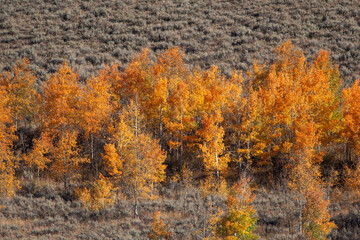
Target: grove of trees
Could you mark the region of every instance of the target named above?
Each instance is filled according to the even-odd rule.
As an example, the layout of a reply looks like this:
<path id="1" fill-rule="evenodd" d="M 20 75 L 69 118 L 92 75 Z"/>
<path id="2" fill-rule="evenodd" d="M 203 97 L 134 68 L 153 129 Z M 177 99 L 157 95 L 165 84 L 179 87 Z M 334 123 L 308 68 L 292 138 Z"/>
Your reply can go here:
<path id="1" fill-rule="evenodd" d="M 296 197 L 300 211 L 299 230 L 307 239 L 324 239 L 335 226 L 328 211 L 331 190 L 349 191 L 359 197 L 360 111 L 360 86 L 358 80 L 351 86 L 342 87 L 340 72 L 332 62 L 328 52 L 320 51 L 312 61 L 307 60 L 302 52 L 294 47 L 289 41 L 274 49 L 278 57 L 272 63 L 256 64 L 246 72 L 235 72 L 230 76 L 224 76 L 215 65 L 207 70 L 188 67 L 179 48 L 170 48 L 153 59 L 147 48 L 134 57 L 125 70 L 120 70 L 118 65 L 107 66 L 96 75 L 81 82 L 76 71 L 65 62 L 44 82 L 39 82 L 33 74 L 26 59 L 19 61 L 11 71 L 0 73 L 0 152 L 0 192 L 3 197 L 11 197 L 19 186 L 19 178 L 29 172 L 27 180 L 35 184 L 43 177 L 50 177 L 63 184 L 65 196 L 72 194 L 83 202 L 84 206 L 95 211 L 114 204 L 124 198 L 133 201 L 134 217 L 138 216 L 139 201 L 158 198 L 158 186 L 175 179 L 181 184 L 186 184 L 185 176 L 190 171 L 196 185 L 208 193 L 227 196 L 227 208 L 212 227 L 211 233 L 214 238 L 229 239 L 257 239 L 252 232 L 256 224 L 255 212 L 251 205 L 253 198 L 248 176 L 252 177 L 254 185 L 267 187 L 275 185 L 286 186 Z"/>

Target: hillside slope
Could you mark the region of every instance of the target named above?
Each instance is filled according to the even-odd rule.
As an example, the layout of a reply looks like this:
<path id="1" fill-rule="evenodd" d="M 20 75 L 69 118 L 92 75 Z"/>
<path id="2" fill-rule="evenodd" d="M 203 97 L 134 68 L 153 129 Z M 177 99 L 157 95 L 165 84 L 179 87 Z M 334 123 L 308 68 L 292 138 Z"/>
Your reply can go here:
<path id="1" fill-rule="evenodd" d="M 37 74 L 43 78 L 50 72 L 54 72 L 60 62 L 67 60 L 76 67 L 82 77 L 86 77 L 105 64 L 120 62 L 123 66 L 142 48 L 147 47 L 157 53 L 171 46 L 179 46 L 186 54 L 187 62 L 207 68 L 211 65 L 219 65 L 226 74 L 234 69 L 247 70 L 250 64 L 256 59 L 260 61 L 273 59 L 272 48 L 286 40 L 291 40 L 308 54 L 313 55 L 321 49 L 331 50 L 334 61 L 339 65 L 346 84 L 359 77 L 360 43 L 360 8 L 357 1 L 347 0 L 339 1 L 297 0 L 255 1 L 251 0 L 235 1 L 227 1 L 189 0 L 185 1 L 165 0 L 146 1 L 142 0 L 82 1 L 78 0 L 67 1 L 26 0 L 22 1 L 4 0 L 0 12 L 0 71 L 14 64 L 15 60 L 25 57 L 30 59 Z"/>

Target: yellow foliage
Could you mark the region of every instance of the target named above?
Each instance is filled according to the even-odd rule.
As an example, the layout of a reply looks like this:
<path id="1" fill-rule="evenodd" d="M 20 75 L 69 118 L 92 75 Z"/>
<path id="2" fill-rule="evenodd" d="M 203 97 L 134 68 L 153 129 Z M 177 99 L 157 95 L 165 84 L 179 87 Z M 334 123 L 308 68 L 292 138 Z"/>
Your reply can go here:
<path id="1" fill-rule="evenodd" d="M 90 190 L 88 188 L 78 189 L 76 193 L 83 205 L 88 208 L 92 211 L 98 211 L 111 206 L 115 203 L 115 199 L 113 191 L 114 189 L 112 184 L 101 174 L 100 174 L 99 178 L 96 182 L 92 184 L 92 186 Z"/>
<path id="2" fill-rule="evenodd" d="M 255 209 L 250 205 L 254 201 L 255 195 L 251 194 L 251 189 L 249 185 L 250 178 L 243 178 L 229 190 L 227 200 L 227 210 L 223 215 L 215 214 L 210 220 L 211 236 L 207 239 L 224 239 L 228 240 L 245 239 L 257 239 L 260 237 L 253 233 L 254 229 L 255 231 L 257 218 L 255 216 Z"/>
<path id="3" fill-rule="evenodd" d="M 26 119 L 30 119 L 36 122 L 39 120 L 36 118 L 39 111 L 39 95 L 36 90 L 36 77 L 32 72 L 29 66 L 29 60 L 25 58 L 21 61 L 18 61 L 14 67 L 11 71 L 0 74 L 0 85 L 4 87 L 9 96 L 9 100 L 8 104 L 11 110 L 11 116 L 17 128 L 19 121 L 23 121 Z"/>

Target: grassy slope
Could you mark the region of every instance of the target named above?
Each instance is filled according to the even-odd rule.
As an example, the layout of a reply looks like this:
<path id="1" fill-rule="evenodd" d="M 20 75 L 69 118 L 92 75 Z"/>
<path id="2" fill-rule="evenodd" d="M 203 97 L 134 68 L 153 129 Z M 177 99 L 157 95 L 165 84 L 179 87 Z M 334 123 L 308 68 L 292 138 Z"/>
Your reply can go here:
<path id="1" fill-rule="evenodd" d="M 86 77 L 104 65 L 113 62 L 118 62 L 125 66 L 132 56 L 146 46 L 157 53 L 171 46 L 180 46 L 186 54 L 188 63 L 206 68 L 213 64 L 219 65 L 226 74 L 233 69 L 247 70 L 253 60 L 267 61 L 272 59 L 273 48 L 284 40 L 290 39 L 309 55 L 316 53 L 320 48 L 331 50 L 335 62 L 339 64 L 341 72 L 347 84 L 359 76 L 360 26 L 360 8 L 355 1 L 320 1 L 316 0 L 260 1 L 247 0 L 239 1 L 135 1 L 66 1 L 4 0 L 0 9 L 0 71 L 12 65 L 14 61 L 25 56 L 30 59 L 37 74 L 44 79 L 47 74 L 54 71 L 59 63 L 67 59 L 79 72 L 82 77 Z M 195 193 L 166 196 L 163 201 L 152 203 L 145 203 L 140 220 L 132 220 L 130 206 L 123 202 L 117 209 L 111 209 L 96 216 L 80 208 L 78 203 L 66 202 L 48 186 L 39 191 L 20 194 L 8 203 L 0 215 L 0 238 L 51 239 L 71 238 L 84 239 L 134 239 L 145 238 L 151 224 L 151 215 L 155 207 L 169 214 L 165 216 L 176 239 L 191 239 L 190 233 L 203 224 L 206 214 L 204 204 Z M 285 204 L 291 208 L 293 203 L 278 192 L 259 192 L 255 205 L 258 210 L 259 220 L 259 232 L 263 239 L 289 239 Z M 350 210 L 350 215 L 343 206 L 333 205 L 334 220 L 340 228 L 332 233 L 332 239 L 356 239 L 359 235 L 359 215 Z"/>
<path id="2" fill-rule="evenodd" d="M 215 197 L 202 198 L 200 193 L 195 189 L 185 190 L 175 185 L 170 185 L 162 189 L 160 200 L 141 202 L 139 211 L 140 217 L 134 220 L 132 213 L 132 204 L 128 201 L 120 201 L 116 206 L 97 213 L 92 213 L 82 207 L 78 201 L 65 201 L 61 196 L 61 189 L 58 185 L 43 181 L 40 188 L 29 191 L 26 185 L 13 199 L 7 201 L 0 214 L 0 239 L 7 239 L 138 239 L 147 239 L 147 235 L 151 229 L 153 213 L 157 209 L 161 211 L 161 217 L 167 225 L 169 231 L 173 233 L 173 239 L 203 239 L 203 228 L 207 221 L 211 207 L 221 206 L 224 202 Z M 297 214 L 294 199 L 281 190 L 269 190 L 259 189 L 254 203 L 257 210 L 258 220 L 256 232 L 264 239 L 299 239 L 296 233 L 298 226 L 294 223 L 289 228 L 290 219 L 295 219 Z M 334 215 L 333 219 L 339 228 L 333 231 L 330 239 L 336 240 L 353 239 L 359 239 L 360 235 L 359 225 L 360 220 L 358 212 L 354 210 L 348 215 L 349 207 L 333 204 L 331 210 Z"/>
<path id="3" fill-rule="evenodd" d="M 0 12 L 0 70 L 12 64 L 16 60 L 25 56 L 30 59 L 39 75 L 43 77 L 48 73 L 54 71 L 59 63 L 67 59 L 79 70 L 80 74 L 84 77 L 105 64 L 120 62 L 123 66 L 137 53 L 146 46 L 156 52 L 161 51 L 171 46 L 179 46 L 185 51 L 188 63 L 208 67 L 215 64 L 220 66 L 228 74 L 233 68 L 246 70 L 256 58 L 261 61 L 271 59 L 273 48 L 282 42 L 290 39 L 308 54 L 312 55 L 322 48 L 331 51 L 335 62 L 339 64 L 341 72 L 346 82 L 352 82 L 355 77 L 359 77 L 360 11 L 357 1 L 349 0 L 299 0 L 255 1 L 251 0 L 233 1 L 190 0 L 184 1 L 159 0 L 155 1 L 133 0 L 94 1 L 66 0 L 62 1 L 28 0 L 4 0 Z"/>

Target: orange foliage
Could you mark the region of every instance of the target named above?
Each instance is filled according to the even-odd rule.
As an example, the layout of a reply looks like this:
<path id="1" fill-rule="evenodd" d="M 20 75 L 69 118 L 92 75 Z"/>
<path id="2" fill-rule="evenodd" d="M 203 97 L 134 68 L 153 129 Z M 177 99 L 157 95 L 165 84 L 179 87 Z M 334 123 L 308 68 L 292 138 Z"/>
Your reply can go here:
<path id="1" fill-rule="evenodd" d="M 360 89 L 359 80 L 356 80 L 354 84 L 353 84 L 351 88 L 347 88 L 343 90 L 343 105 L 342 112 L 343 116 L 342 123 L 343 124 L 342 135 L 345 141 L 353 150 L 356 154 L 360 155 L 360 103 L 359 105 L 360 99 Z"/>
<path id="2" fill-rule="evenodd" d="M 339 103 L 338 94 L 341 81 L 339 77 L 337 68 L 331 65 L 327 52 L 321 51 L 312 64 L 306 62 L 302 52 L 294 49 L 290 42 L 287 42 L 276 49 L 279 59 L 269 67 L 255 65 L 253 71 L 249 76 L 252 82 L 252 90 L 258 93 L 256 102 L 251 102 L 255 105 L 249 109 L 257 109 L 258 114 L 255 127 L 257 136 L 252 138 L 256 141 L 256 146 L 262 146 L 259 153 L 261 158 L 256 164 L 259 166 L 275 167 L 273 159 L 284 161 L 285 156 L 289 154 L 296 143 L 296 132 L 300 130 L 304 122 L 312 121 L 315 125 L 316 131 L 319 135 L 317 145 L 321 152 L 326 145 L 334 142 L 334 137 L 339 131 Z M 288 163 L 280 161 L 280 165 L 286 166 Z M 279 165 L 278 161 L 275 165 Z"/>
<path id="3" fill-rule="evenodd" d="M 152 231 L 148 234 L 148 238 L 151 240 L 160 240 L 162 239 L 169 240 L 171 239 L 173 234 L 172 233 L 167 231 L 167 228 L 165 224 L 161 219 L 160 221 L 160 211 L 156 211 L 154 214 L 154 217 L 152 225 Z"/>
<path id="4" fill-rule="evenodd" d="M 43 95 L 44 108 L 43 115 L 45 128 L 49 131 L 50 135 L 60 134 L 66 130 L 70 130 L 75 131 L 79 125 L 80 121 L 79 115 L 80 113 L 79 109 L 80 103 L 80 87 L 78 74 L 65 62 L 50 78 L 44 85 L 44 97 Z"/>
<path id="5" fill-rule="evenodd" d="M 13 142 L 16 138 L 14 134 L 15 127 L 11 117 L 11 108 L 9 107 L 9 103 L 10 99 L 7 93 L 2 86 L 0 89 L 0 157 L 0 195 L 4 197 L 10 197 L 14 195 L 15 191 L 18 187 L 18 182 L 15 178 L 15 169 L 16 165 L 15 158 L 12 152 Z"/>
<path id="6" fill-rule="evenodd" d="M 26 154 L 24 157 L 24 159 L 26 163 L 29 167 L 35 167 L 41 169 L 39 170 L 43 170 L 46 168 L 46 164 L 51 161 L 44 155 L 46 155 L 50 152 L 52 148 L 52 144 L 51 139 L 47 133 L 43 132 L 40 138 L 36 140 L 34 140 L 34 146 L 30 153 Z"/>

